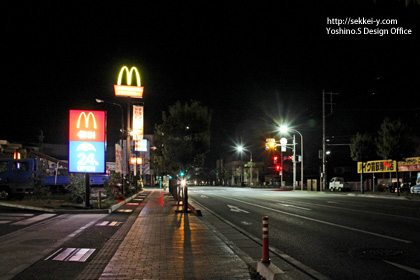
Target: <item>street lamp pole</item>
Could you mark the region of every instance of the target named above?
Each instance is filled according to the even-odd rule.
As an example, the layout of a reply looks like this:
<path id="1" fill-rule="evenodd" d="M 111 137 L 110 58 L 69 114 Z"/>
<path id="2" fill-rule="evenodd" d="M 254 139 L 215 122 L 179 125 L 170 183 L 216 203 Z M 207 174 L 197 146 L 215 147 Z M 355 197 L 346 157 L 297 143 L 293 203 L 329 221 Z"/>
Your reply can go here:
<path id="1" fill-rule="evenodd" d="M 121 109 L 121 131 L 123 135 L 124 133 L 124 114 L 122 106 L 120 104 L 112 102 L 110 102 L 100 99 L 95 99 L 97 103 L 104 103 L 111 104 L 117 106 Z"/>
<path id="2" fill-rule="evenodd" d="M 253 177 L 252 172 L 253 163 L 252 160 L 253 162 L 252 157 L 252 152 L 250 151 L 249 150 L 250 154 L 250 165 L 251 163 L 250 168 L 250 182 L 249 186 L 252 187 L 252 178 L 253 180 L 252 175 Z"/>
<path id="3" fill-rule="evenodd" d="M 301 139 L 301 191 L 303 191 L 304 177 L 303 169 L 304 165 L 304 152 L 303 139 L 303 135 L 298 131 L 294 129 L 286 127 L 287 126 L 281 126 L 280 129 L 281 132 L 286 132 L 289 130 L 296 133 L 300 135 Z M 295 150 L 295 146 L 294 144 L 294 148 Z M 295 158 L 294 156 L 294 160 L 295 162 Z"/>
<path id="4" fill-rule="evenodd" d="M 121 149 L 123 145 L 123 139 L 125 131 L 124 128 L 124 114 L 123 110 L 122 105 L 118 104 L 119 103 L 110 102 L 100 99 L 96 99 L 94 100 L 98 103 L 105 103 L 117 106 L 121 109 L 121 131 L 122 135 L 120 139 L 121 143 Z M 123 176 L 121 173 L 122 187 L 122 193 L 124 193 L 124 187 Z M 127 175 L 129 172 L 129 164 L 127 166 Z M 128 150 L 129 145 L 127 141 L 126 147 Z M 129 163 L 129 158 L 128 157 L 128 161 Z M 129 120 L 128 121 L 129 123 Z"/>
<path id="5" fill-rule="evenodd" d="M 249 185 L 251 188 L 252 184 L 252 164 L 253 166 L 252 152 L 248 150 L 247 150 L 241 146 L 238 146 L 237 149 L 240 152 L 244 151 L 248 151 L 250 154 L 250 180 Z"/>

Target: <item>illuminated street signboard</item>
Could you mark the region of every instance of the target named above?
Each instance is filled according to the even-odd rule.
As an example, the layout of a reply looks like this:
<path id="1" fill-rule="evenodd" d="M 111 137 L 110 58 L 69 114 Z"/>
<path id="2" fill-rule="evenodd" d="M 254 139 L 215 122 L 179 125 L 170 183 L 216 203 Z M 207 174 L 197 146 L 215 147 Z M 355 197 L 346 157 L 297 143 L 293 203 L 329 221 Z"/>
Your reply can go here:
<path id="1" fill-rule="evenodd" d="M 358 173 L 372 173 L 395 172 L 396 172 L 396 161 L 390 160 L 382 160 L 378 161 L 358 162 Z M 413 157 L 411 158 L 407 158 L 403 161 L 398 161 L 398 171 L 401 172 L 416 171 L 420 171 L 420 157 Z"/>
<path id="2" fill-rule="evenodd" d="M 143 93 L 144 87 L 141 86 L 140 74 L 136 67 L 133 67 L 129 70 L 127 66 L 124 66 L 120 71 L 118 78 L 118 80 L 117 85 L 114 85 L 114 89 L 116 97 L 117 96 L 126 97 L 139 98 L 143 98 Z M 124 73 L 126 73 L 126 79 L 127 85 L 121 85 Z M 135 78 L 137 83 L 137 86 L 132 86 L 131 83 L 132 85 L 133 78 Z M 135 77 L 133 77 L 134 75 L 135 73 Z"/>
<path id="3" fill-rule="evenodd" d="M 69 127 L 69 172 L 84 173 L 105 173 L 105 144 L 106 140 L 105 138 L 106 116 L 105 111 L 77 110 L 70 110 Z"/>
<path id="4" fill-rule="evenodd" d="M 378 161 L 358 162 L 358 173 L 376 173 L 391 172 L 395 172 L 396 170 L 396 162 L 392 160 L 380 160 Z"/>
<path id="5" fill-rule="evenodd" d="M 133 105 L 133 128 L 132 130 L 133 140 L 135 140 L 135 151 L 140 151 L 141 141 L 143 137 L 143 133 L 144 123 L 143 118 L 144 110 L 143 106 Z"/>

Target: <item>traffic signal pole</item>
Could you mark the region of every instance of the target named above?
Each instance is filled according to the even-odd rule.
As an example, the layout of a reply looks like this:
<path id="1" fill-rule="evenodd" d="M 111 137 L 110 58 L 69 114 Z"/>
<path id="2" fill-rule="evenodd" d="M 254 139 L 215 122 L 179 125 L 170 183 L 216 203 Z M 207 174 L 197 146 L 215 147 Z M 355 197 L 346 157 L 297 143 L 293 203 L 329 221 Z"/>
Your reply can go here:
<path id="1" fill-rule="evenodd" d="M 325 112 L 325 93 L 324 89 L 322 94 L 323 106 L 322 108 L 323 112 L 323 120 L 322 118 L 323 127 L 322 154 L 322 173 L 321 175 L 322 179 L 322 183 L 320 191 L 324 190 L 325 189 L 326 181 L 326 131 Z"/>

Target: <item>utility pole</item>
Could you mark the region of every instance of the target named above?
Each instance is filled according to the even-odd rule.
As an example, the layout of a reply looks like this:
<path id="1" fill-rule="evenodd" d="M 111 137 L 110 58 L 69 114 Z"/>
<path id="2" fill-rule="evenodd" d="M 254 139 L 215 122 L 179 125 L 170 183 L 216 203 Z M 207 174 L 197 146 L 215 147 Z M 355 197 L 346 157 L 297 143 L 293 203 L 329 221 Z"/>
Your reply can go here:
<path id="1" fill-rule="evenodd" d="M 332 115 L 333 111 L 333 106 L 332 97 L 333 95 L 337 95 L 340 93 L 336 93 L 328 92 L 330 93 L 325 93 L 325 90 L 323 90 L 322 98 L 323 100 L 323 121 L 322 119 L 323 125 L 323 133 L 322 154 L 322 172 L 321 176 L 322 180 L 322 187 L 321 191 L 326 189 L 327 176 L 326 171 L 326 123 L 326 119 L 325 104 L 326 106 L 325 99 L 325 94 L 329 94 L 330 94 L 330 103 L 329 103 L 331 110 L 329 116 Z"/>
<path id="2" fill-rule="evenodd" d="M 297 189 L 296 188 L 296 147 L 295 134 L 293 134 L 293 190 Z"/>
<path id="3" fill-rule="evenodd" d="M 326 181 L 326 126 L 325 117 L 326 119 L 325 112 L 325 91 L 323 90 L 322 96 L 323 108 L 322 106 L 323 114 L 323 120 L 322 118 L 323 127 L 322 154 L 322 172 L 321 176 L 322 180 L 322 185 L 320 191 L 324 190 L 325 189 Z"/>
<path id="4" fill-rule="evenodd" d="M 130 134 L 131 126 L 130 127 L 131 121 L 130 117 L 131 105 L 131 98 L 128 98 L 127 105 L 127 123 L 126 152 L 126 162 L 127 166 L 126 181 L 131 182 L 130 160 L 131 154 L 131 138 Z M 122 194 L 126 193 L 125 192 L 124 188 L 124 184 L 123 183 L 122 190 Z M 129 183 L 127 186 L 128 187 Z"/>

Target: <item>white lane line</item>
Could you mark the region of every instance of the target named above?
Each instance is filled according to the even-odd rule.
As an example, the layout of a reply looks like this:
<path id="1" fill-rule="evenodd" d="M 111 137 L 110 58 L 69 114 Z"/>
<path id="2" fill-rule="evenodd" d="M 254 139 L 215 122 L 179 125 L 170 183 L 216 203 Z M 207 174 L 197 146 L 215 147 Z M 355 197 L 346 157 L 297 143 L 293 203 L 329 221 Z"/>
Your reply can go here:
<path id="1" fill-rule="evenodd" d="M 404 270 L 408 271 L 418 276 L 420 276 L 420 270 L 419 270 L 406 266 L 395 263 L 389 261 L 383 260 L 385 262 L 392 265 Z"/>
<path id="2" fill-rule="evenodd" d="M 290 202 L 310 206 L 316 206 L 329 208 L 342 210 L 345 211 L 350 211 L 364 213 L 389 217 L 393 217 L 407 219 L 420 221 L 420 218 L 403 216 L 399 215 L 390 214 L 377 212 L 372 211 L 362 210 L 351 208 L 347 208 L 329 205 L 314 203 L 305 202 L 301 201 L 293 201 L 289 200 Z M 273 200 L 267 199 L 268 201 L 277 202 L 279 202 L 277 200 Z M 343 204 L 338 202 L 336 203 L 332 203 L 332 201 L 331 200 L 330 204 L 341 204 Z"/>
<path id="3" fill-rule="evenodd" d="M 400 242 L 406 243 L 408 244 L 413 242 L 411 241 L 410 241 L 393 237 L 380 234 L 363 230 L 358 229 L 341 225 L 325 221 L 300 215 L 287 212 L 272 208 L 256 204 L 227 197 L 223 196 L 220 197 L 246 204 L 257 207 L 284 214 L 287 215 L 297 217 L 303 219 L 328 225 L 348 230 L 366 234 L 375 236 Z"/>
<path id="4" fill-rule="evenodd" d="M 368 206 L 366 204 L 356 203 L 346 202 L 348 201 L 344 202 L 328 201 L 327 202 L 327 203 L 332 204 L 340 204 L 344 205 L 361 207 L 363 208 Z"/>
<path id="5" fill-rule="evenodd" d="M 67 238 L 70 238 L 75 236 L 79 233 L 86 229 L 90 226 L 96 222 L 97 221 L 93 221 L 91 222 L 90 222 L 84 226 L 80 227 L 79 229 L 72 233 L 67 236 Z"/>
<path id="6" fill-rule="evenodd" d="M 42 214 L 37 216 L 23 220 L 13 223 L 13 225 L 27 225 L 44 220 L 54 216 L 56 216 L 56 214 Z"/>
<path id="7" fill-rule="evenodd" d="M 288 204 L 279 203 L 279 205 L 286 207 L 290 207 L 299 209 L 304 210 L 311 211 L 312 209 L 302 207 Z"/>

